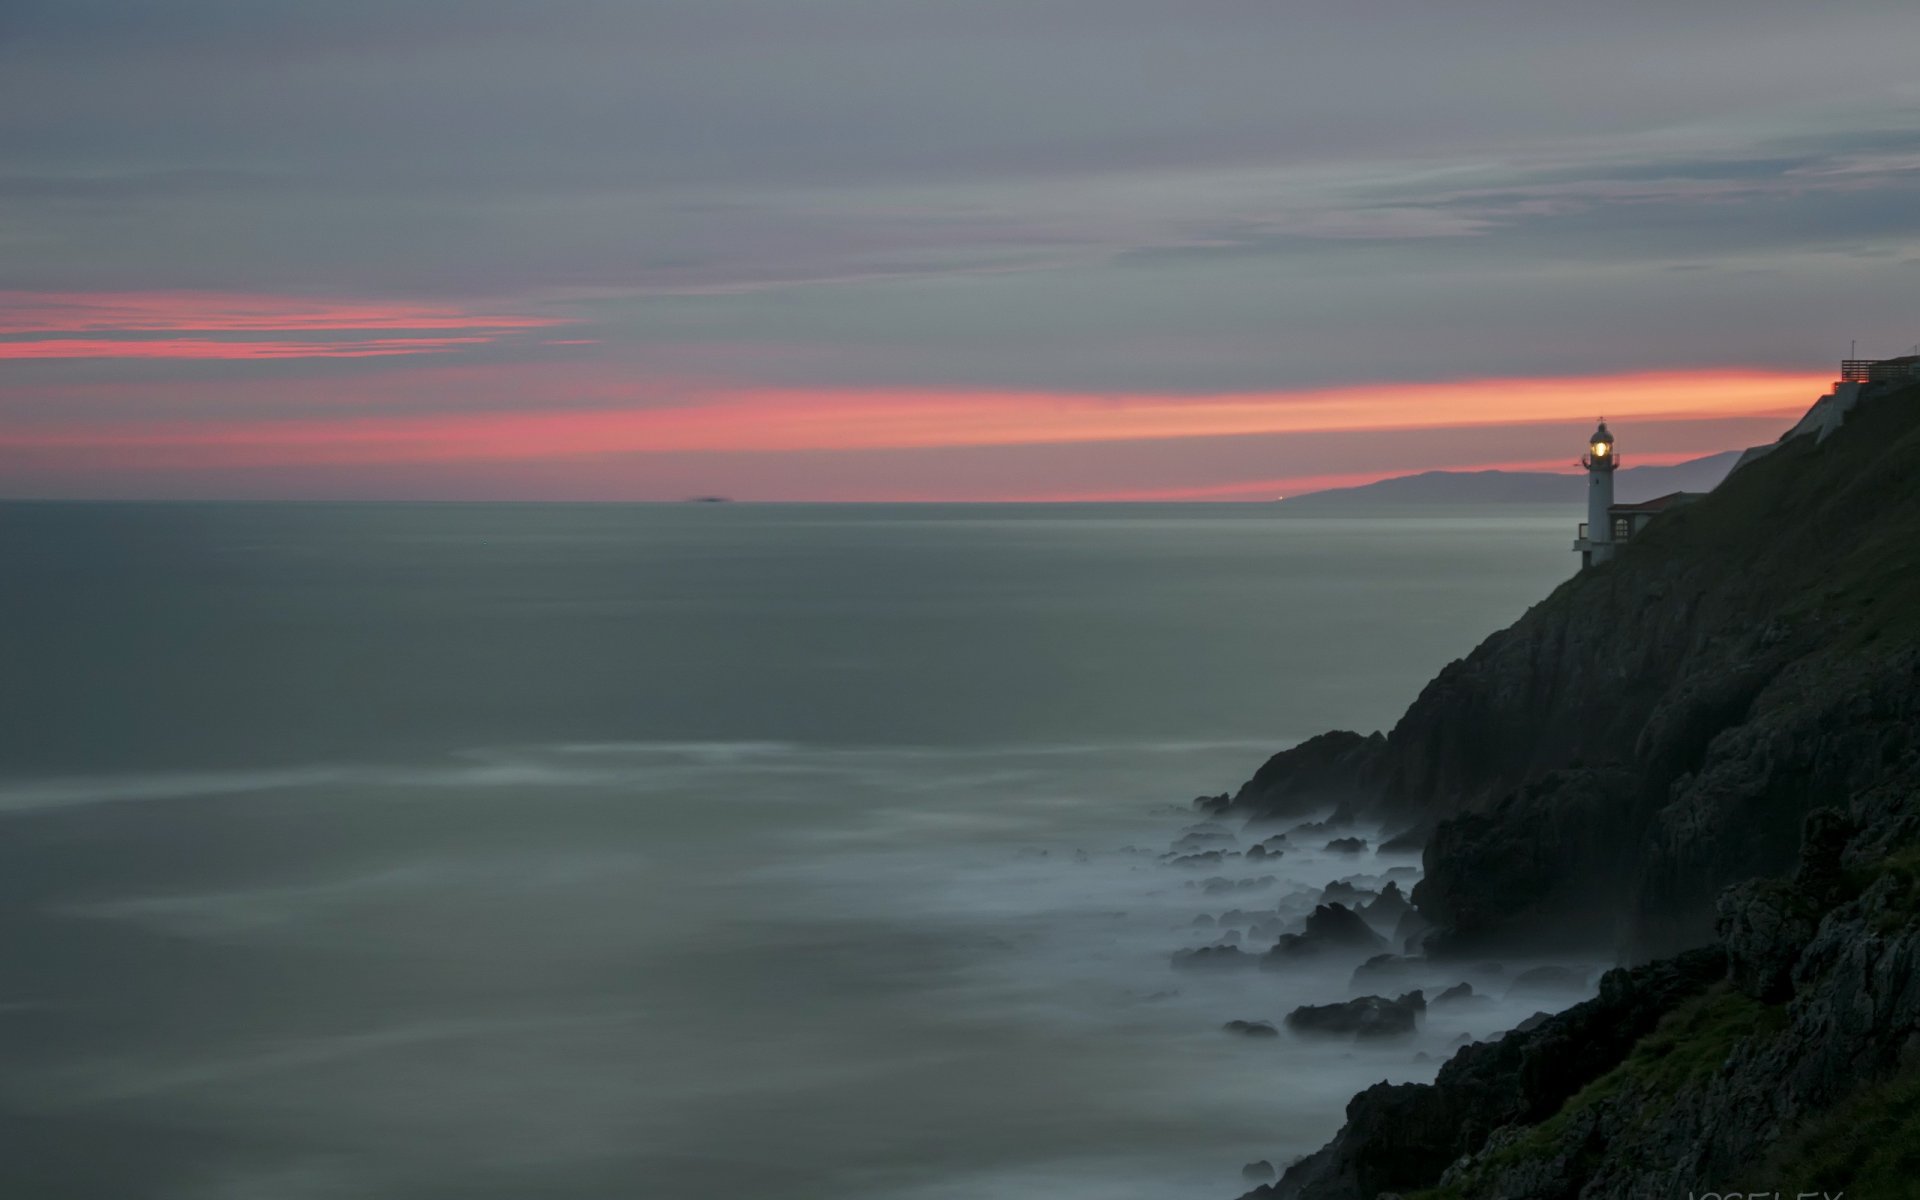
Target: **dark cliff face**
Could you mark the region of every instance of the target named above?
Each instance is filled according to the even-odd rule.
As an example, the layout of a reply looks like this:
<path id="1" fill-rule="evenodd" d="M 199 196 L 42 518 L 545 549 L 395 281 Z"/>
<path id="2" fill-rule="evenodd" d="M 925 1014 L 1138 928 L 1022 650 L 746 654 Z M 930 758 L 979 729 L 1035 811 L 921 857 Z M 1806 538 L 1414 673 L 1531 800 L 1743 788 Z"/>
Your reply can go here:
<path id="1" fill-rule="evenodd" d="M 1712 938 L 1714 896 L 1729 883 L 1789 868 L 1807 811 L 1876 789 L 1897 791 L 1910 778 L 1920 662 L 1920 387 L 1871 395 L 1825 443 L 1799 437 L 1735 474 L 1703 502 L 1663 515 L 1605 566 L 1582 573 L 1436 677 L 1387 736 L 1328 735 L 1276 757 L 1232 798 L 1234 811 L 1291 815 L 1330 804 L 1433 832 L 1416 903 L 1436 925 L 1435 951 L 1568 935 L 1617 945 L 1633 958 L 1671 952 Z"/>
<path id="2" fill-rule="evenodd" d="M 1383 1192 L 1417 1193 L 1425 1200 L 1674 1200 L 1703 1193 L 1908 1195 L 1920 1158 L 1920 1039 L 1920 848 L 1912 814 L 1865 799 L 1845 809 L 1816 809 L 1803 825 L 1801 857 L 1793 874 L 1737 884 L 1718 897 L 1718 945 L 1605 976 L 1598 997 L 1496 1041 L 1466 1047 L 1442 1068 L 1432 1084 L 1378 1085 L 1352 1098 L 1343 1130 L 1324 1148 L 1293 1165 L 1279 1182 L 1249 1195 L 1303 1200 L 1370 1200 Z M 1886 855 L 1887 838 L 1907 837 Z"/>

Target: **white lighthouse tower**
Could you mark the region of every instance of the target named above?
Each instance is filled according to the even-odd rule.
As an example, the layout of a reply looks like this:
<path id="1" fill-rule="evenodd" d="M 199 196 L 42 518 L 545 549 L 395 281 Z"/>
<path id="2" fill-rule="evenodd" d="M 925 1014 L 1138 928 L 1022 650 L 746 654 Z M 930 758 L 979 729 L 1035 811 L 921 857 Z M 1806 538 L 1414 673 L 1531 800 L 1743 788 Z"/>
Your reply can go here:
<path id="1" fill-rule="evenodd" d="M 1585 531 L 1583 565 L 1596 565 L 1610 560 L 1614 552 L 1613 526 L 1611 512 L 1614 499 L 1614 473 L 1619 463 L 1612 437 L 1603 418 L 1589 440 L 1588 454 L 1581 460 L 1588 473 L 1588 523 Z"/>

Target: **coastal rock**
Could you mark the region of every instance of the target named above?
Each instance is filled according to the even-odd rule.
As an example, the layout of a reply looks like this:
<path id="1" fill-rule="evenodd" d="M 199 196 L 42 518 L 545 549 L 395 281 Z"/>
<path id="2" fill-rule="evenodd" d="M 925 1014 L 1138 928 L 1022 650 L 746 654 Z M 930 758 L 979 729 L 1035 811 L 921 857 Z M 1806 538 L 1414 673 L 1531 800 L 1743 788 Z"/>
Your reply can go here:
<path id="1" fill-rule="evenodd" d="M 1349 981 L 1349 987 L 1355 990 L 1402 982 L 1410 978 L 1422 964 L 1420 960 L 1391 953 L 1382 953 L 1368 959 L 1355 969 Z"/>
<path id="2" fill-rule="evenodd" d="M 1303 1033 L 1379 1038 L 1411 1035 L 1426 1007 L 1422 993 L 1416 990 L 1392 999 L 1371 995 L 1332 1004 L 1300 1006 L 1287 1015 L 1287 1028 Z"/>
<path id="3" fill-rule="evenodd" d="M 1425 938 L 1431 927 L 1426 918 L 1414 907 L 1409 906 L 1395 924 L 1390 940 L 1400 948 L 1402 952 L 1410 955 L 1424 951 Z"/>
<path id="4" fill-rule="evenodd" d="M 1174 851 L 1184 851 L 1215 847 L 1233 846 L 1238 840 L 1231 831 L 1220 825 L 1209 822 L 1189 827 L 1169 848 Z"/>
<path id="5" fill-rule="evenodd" d="M 1322 903 L 1341 903 L 1351 906 L 1370 899 L 1376 894 L 1370 890 L 1362 888 L 1346 880 L 1337 880 L 1327 884 L 1321 893 L 1320 899 Z"/>
<path id="6" fill-rule="evenodd" d="M 1449 1192 L 1473 1200 L 1541 1200 L 1574 1195 L 1599 1197 L 1682 1196 L 1712 1180 L 1779 1180 L 1785 1195 L 1812 1190 L 1860 1195 L 1900 1194 L 1911 1187 L 1900 1153 L 1879 1154 L 1881 1139 L 1902 1139 L 1913 1083 L 1912 1048 L 1920 1033 L 1920 883 L 1906 858 L 1894 858 L 1860 894 L 1829 909 L 1792 969 L 1789 1004 L 1769 1004 L 1725 984 L 1676 1009 L 1628 1063 L 1608 1077 L 1593 1099 L 1549 1125 L 1517 1124 L 1490 1137 L 1481 1151 L 1455 1160 L 1437 1182 Z M 1663 1066 L 1675 1058 L 1699 1064 L 1683 1071 Z"/>
<path id="7" fill-rule="evenodd" d="M 1635 777 L 1626 770 L 1569 769 L 1550 773 L 1487 810 L 1459 816 L 1438 825 L 1427 849 L 1428 872 L 1412 891 L 1412 901 L 1438 929 L 1426 942 L 1430 954 L 1455 956 L 1490 949 L 1611 948 L 1615 912 L 1623 901 L 1627 834 L 1634 805 Z"/>
<path id="8" fill-rule="evenodd" d="M 1272 1180 L 1275 1176 L 1275 1170 L 1271 1162 L 1263 1159 L 1246 1165 L 1241 1170 L 1241 1175 L 1244 1181 L 1258 1183 Z"/>
<path id="9" fill-rule="evenodd" d="M 1400 923 L 1413 909 L 1405 894 L 1401 891 L 1397 882 L 1389 881 L 1376 897 L 1358 907 L 1357 911 L 1370 925 L 1384 934 L 1396 934 Z"/>
<path id="10" fill-rule="evenodd" d="M 1347 1105 L 1347 1122 L 1331 1143 L 1288 1168 L 1269 1194 L 1305 1200 L 1373 1200 L 1381 1191 L 1413 1191 L 1431 1187 L 1457 1158 L 1482 1148 L 1494 1130 L 1516 1122 L 1541 1121 L 1587 1083 L 1617 1065 L 1637 1040 L 1685 999 L 1700 994 L 1725 973 L 1725 959 L 1717 950 L 1707 950 L 1630 971 L 1615 969 L 1603 979 L 1599 995 L 1525 1031 L 1515 1031 L 1498 1040 L 1467 1044 L 1442 1066 L 1433 1084 L 1377 1084 L 1356 1095 Z"/>
<path id="11" fill-rule="evenodd" d="M 1258 820 L 1296 816 L 1371 798 L 1377 792 L 1380 761 L 1387 740 L 1378 732 L 1366 737 L 1346 730 L 1322 734 L 1272 757 L 1233 795 L 1229 808 Z"/>
<path id="12" fill-rule="evenodd" d="M 1423 822 L 1412 826 L 1383 839 L 1379 847 L 1381 853 L 1396 853 L 1417 852 L 1423 849 L 1431 834 L 1431 826 Z"/>
<path id="13" fill-rule="evenodd" d="M 1465 981 L 1445 989 L 1436 995 L 1430 1003 L 1436 1007 L 1451 1007 L 1462 1008 L 1485 1007 L 1491 1004 L 1491 999 L 1475 992 L 1471 984 Z"/>
<path id="14" fill-rule="evenodd" d="M 1234 1020 L 1226 1023 L 1223 1027 L 1224 1031 L 1245 1037 L 1262 1038 L 1278 1037 L 1278 1029 L 1269 1022 L 1257 1021 Z"/>
<path id="15" fill-rule="evenodd" d="M 1790 994 L 1793 967 L 1817 931 L 1820 909 L 1787 880 L 1750 880 L 1730 887 L 1720 898 L 1718 928 L 1729 957 L 1729 978 L 1742 992 L 1762 1001 L 1778 1001 Z"/>
<path id="16" fill-rule="evenodd" d="M 1350 836 L 1331 840 L 1324 847 L 1325 852 L 1348 854 L 1358 854 L 1364 852 L 1368 849 L 1368 842 L 1364 839 Z"/>
<path id="17" fill-rule="evenodd" d="M 1193 970 L 1232 969 L 1252 966 L 1260 960 L 1234 945 L 1216 945 L 1177 951 L 1172 956 L 1171 962 L 1174 968 Z"/>
<path id="18" fill-rule="evenodd" d="M 1272 887 L 1276 881 L 1276 876 L 1264 875 L 1257 877 L 1236 880 L 1223 877 L 1211 877 L 1200 884 L 1203 891 L 1210 894 L 1217 894 L 1260 890 Z"/>
<path id="19" fill-rule="evenodd" d="M 1262 960 L 1264 965 L 1278 965 L 1288 959 L 1339 951 L 1376 953 L 1385 948 L 1385 942 L 1355 912 L 1340 904 L 1322 904 L 1307 918 L 1302 932 L 1284 934 Z"/>

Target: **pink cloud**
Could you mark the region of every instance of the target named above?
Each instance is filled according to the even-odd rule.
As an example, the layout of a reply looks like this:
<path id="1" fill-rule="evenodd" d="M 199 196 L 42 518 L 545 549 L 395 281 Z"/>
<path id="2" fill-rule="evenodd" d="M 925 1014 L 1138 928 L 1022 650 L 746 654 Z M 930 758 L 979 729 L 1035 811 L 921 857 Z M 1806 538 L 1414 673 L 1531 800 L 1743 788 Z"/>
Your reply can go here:
<path id="1" fill-rule="evenodd" d="M 181 421 L 57 421 L 0 426 L 0 448 L 57 458 L 79 467 L 122 462 L 171 471 L 243 466 L 568 460 L 625 454 L 792 453 L 1145 442 L 1338 432 L 1413 433 L 1425 429 L 1512 426 L 1593 419 L 1652 420 L 1796 414 L 1821 387 L 1815 376 L 1722 370 L 1667 374 L 1378 385 L 1306 391 L 1200 397 L 944 391 L 849 392 L 758 390 L 696 395 L 664 407 L 521 408 L 513 410 Z"/>
<path id="2" fill-rule="evenodd" d="M 0 342 L 0 360 L 108 359 L 209 360 L 273 360 L 277 359 L 385 357 L 442 352 L 461 347 L 488 344 L 496 339 L 484 336 L 397 338 L 350 341 L 232 341 L 192 338 L 173 338 L 157 340 L 92 339 L 43 339 Z"/>
<path id="3" fill-rule="evenodd" d="M 115 332 L 249 332 L 367 330 L 527 329 L 566 324 L 565 318 L 496 313 L 445 304 L 316 300 L 297 296 L 179 291 L 108 293 L 57 293 L 0 290 L 0 334 Z"/>

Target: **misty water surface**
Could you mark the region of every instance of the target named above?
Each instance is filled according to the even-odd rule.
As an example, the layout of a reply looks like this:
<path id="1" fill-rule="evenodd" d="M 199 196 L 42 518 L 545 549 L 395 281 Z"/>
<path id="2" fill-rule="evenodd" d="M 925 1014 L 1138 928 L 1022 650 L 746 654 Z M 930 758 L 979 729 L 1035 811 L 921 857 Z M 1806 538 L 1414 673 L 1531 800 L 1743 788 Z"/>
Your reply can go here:
<path id="1" fill-rule="evenodd" d="M 1418 1040 L 1384 1047 L 1228 1036 L 1218 1026 L 1348 994 L 1349 960 L 1285 973 L 1176 973 L 1168 954 L 1216 936 L 1193 921 L 1235 907 L 1299 911 L 1328 880 L 1416 867 L 1416 858 L 1297 853 L 1200 872 L 1160 862 L 1194 794 L 1232 788 L 1272 750 L 1327 727 L 1388 725 L 1433 671 L 1537 599 L 1573 568 L 1567 512 L 1289 519 L 1263 507 L 12 506 L 0 507 L 6 669 L 0 687 L 0 1029 L 4 1191 L 39 1197 L 869 1197 L 878 1199 L 1232 1196 L 1242 1162 L 1300 1154 L 1324 1140 L 1357 1085 L 1428 1076 L 1459 1033 L 1488 1033 L 1533 1009 L 1526 1000 L 1431 1019 Z M 1214 876 L 1273 881 L 1217 895 L 1203 885 Z"/>

